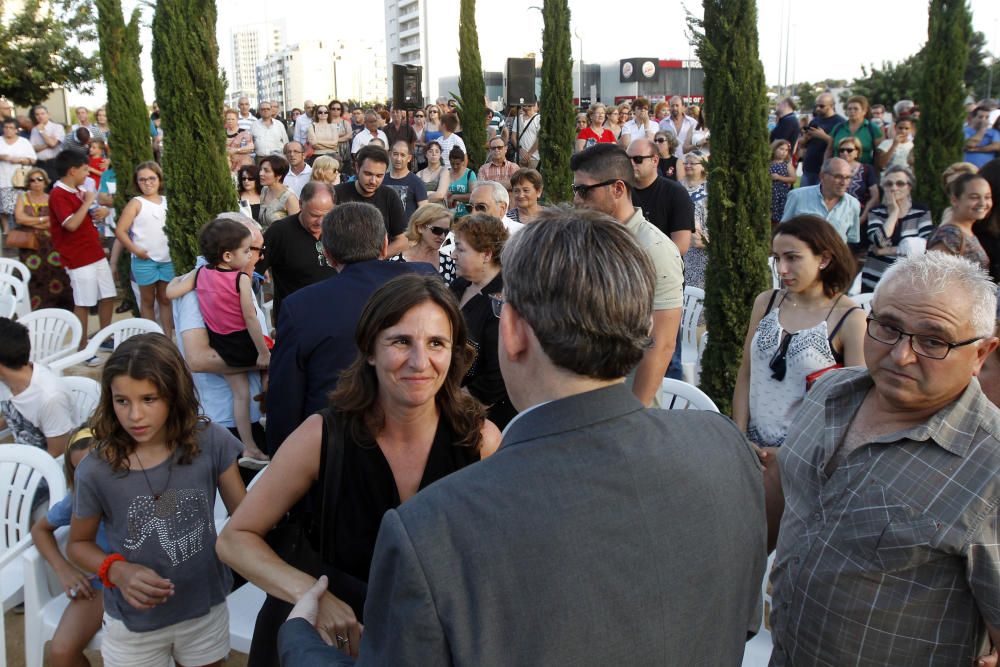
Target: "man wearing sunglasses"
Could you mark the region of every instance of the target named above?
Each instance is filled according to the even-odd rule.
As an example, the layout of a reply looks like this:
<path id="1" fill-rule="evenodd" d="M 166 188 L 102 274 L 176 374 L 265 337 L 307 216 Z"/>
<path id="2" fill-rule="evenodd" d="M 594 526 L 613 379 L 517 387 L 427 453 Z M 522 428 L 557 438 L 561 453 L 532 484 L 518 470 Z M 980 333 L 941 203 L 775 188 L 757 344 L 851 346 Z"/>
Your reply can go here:
<path id="1" fill-rule="evenodd" d="M 626 152 L 633 163 L 635 186 L 632 191 L 632 203 L 642 209 L 644 217 L 661 231 L 669 236 L 683 256 L 690 246 L 691 236 L 695 229 L 694 214 L 694 206 L 684 186 L 675 181 L 660 176 L 658 172 L 659 155 L 652 141 L 645 138 L 632 140 Z"/>
<path id="2" fill-rule="evenodd" d="M 645 406 L 655 405 L 660 387 L 675 349 L 683 302 L 683 262 L 678 248 L 669 237 L 645 219 L 641 208 L 634 206 L 631 195 L 634 185 L 633 163 L 624 150 L 613 144 L 597 144 L 573 156 L 570 165 L 574 173 L 574 204 L 578 207 L 592 209 L 609 215 L 625 226 L 649 256 L 656 270 L 656 287 L 654 295 L 651 337 L 654 341 L 630 377 L 633 392 Z"/>
<path id="3" fill-rule="evenodd" d="M 771 577 L 773 592 L 771 622 L 774 644 L 771 664 L 971 665 L 987 642 L 1000 643 L 1000 520 L 1000 411 L 984 396 L 976 377 L 999 341 L 993 336 L 996 308 L 995 286 L 986 273 L 963 258 L 935 252 L 900 259 L 888 269 L 876 288 L 864 344 L 865 366 L 825 373 L 810 390 L 775 461 L 764 458 L 770 527 L 780 518 L 775 564 Z"/>
<path id="4" fill-rule="evenodd" d="M 816 99 L 813 117 L 804 131 L 799 147 L 804 147 L 805 153 L 802 159 L 802 172 L 801 186 L 810 186 L 818 184 L 821 169 L 827 148 L 832 140 L 831 134 L 834 127 L 847 119 L 836 113 L 834 96 L 829 93 L 822 93 Z"/>

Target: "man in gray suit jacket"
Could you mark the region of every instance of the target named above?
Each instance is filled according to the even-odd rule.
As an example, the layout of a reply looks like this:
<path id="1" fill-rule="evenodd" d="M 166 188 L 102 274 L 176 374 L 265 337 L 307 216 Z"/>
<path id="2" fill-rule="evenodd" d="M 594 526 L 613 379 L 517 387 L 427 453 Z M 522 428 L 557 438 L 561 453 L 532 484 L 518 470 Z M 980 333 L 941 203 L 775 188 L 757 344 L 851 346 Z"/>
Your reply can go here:
<path id="1" fill-rule="evenodd" d="M 759 623 L 759 586 L 765 565 L 765 524 L 761 470 L 754 452 L 730 420 L 714 412 L 646 410 L 622 382 L 648 346 L 655 276 L 650 261 L 625 228 L 601 213 L 555 209 L 514 236 L 503 251 L 505 299 L 500 315 L 500 362 L 510 397 L 522 413 L 509 424 L 500 449 L 490 458 L 446 477 L 384 516 L 372 565 L 359 664 L 368 665 L 734 665 L 741 661 L 747 628 Z M 279 649 L 284 667 L 355 663 L 348 656 L 323 642 L 312 626 L 322 582 L 297 605 L 279 633 Z M 351 647 L 330 628 L 320 628 L 346 652 Z"/>

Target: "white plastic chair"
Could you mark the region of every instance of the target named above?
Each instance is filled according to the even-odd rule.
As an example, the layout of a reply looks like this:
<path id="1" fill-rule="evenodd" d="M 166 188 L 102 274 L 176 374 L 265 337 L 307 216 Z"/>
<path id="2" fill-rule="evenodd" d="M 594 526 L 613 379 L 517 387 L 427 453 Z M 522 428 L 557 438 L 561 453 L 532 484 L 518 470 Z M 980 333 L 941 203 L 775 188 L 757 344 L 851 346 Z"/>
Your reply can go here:
<path id="1" fill-rule="evenodd" d="M 66 485 L 63 470 L 57 461 L 44 450 L 30 445 L 15 444 L 0 446 L 0 506 L 3 510 L 3 529 L 0 533 L 0 610 L 5 612 L 23 600 L 24 573 L 22 559 L 23 554 L 32 544 L 30 525 L 33 498 L 42 480 L 47 484 L 50 504 L 60 501 L 66 494 Z M 0 656 L 6 656 L 5 634 L 4 628 L 0 625 Z"/>
<path id="2" fill-rule="evenodd" d="M 847 294 L 853 298 L 861 293 L 862 285 L 862 272 L 859 271 L 847 292 Z"/>
<path id="3" fill-rule="evenodd" d="M 161 327 L 151 320 L 140 318 L 131 318 L 115 322 L 96 333 L 83 350 L 61 358 L 49 364 L 49 368 L 58 375 L 62 373 L 64 369 L 86 361 L 92 357 L 98 354 L 101 343 L 105 340 L 111 338 L 115 348 L 130 337 L 144 333 L 163 333 Z"/>
<path id="4" fill-rule="evenodd" d="M 96 380 L 80 376 L 62 377 L 63 385 L 71 394 L 74 413 L 73 420 L 75 424 L 81 425 L 88 421 L 95 411 L 100 400 L 101 392 L 100 384 Z"/>
<path id="5" fill-rule="evenodd" d="M 16 312 L 17 302 L 15 296 L 9 292 L 5 294 L 0 294 L 0 316 L 8 319 L 12 319 Z"/>
<path id="6" fill-rule="evenodd" d="M 63 309 L 47 308 L 31 312 L 19 318 L 19 322 L 28 328 L 31 345 L 31 362 L 48 365 L 60 358 L 76 352 L 83 335 L 81 323 L 74 313 Z"/>
<path id="7" fill-rule="evenodd" d="M 264 324 L 266 328 L 265 335 L 270 336 L 272 331 L 274 331 L 276 324 L 273 320 L 273 309 L 274 303 L 273 299 L 263 303 L 262 310 L 264 317 Z"/>
<path id="8" fill-rule="evenodd" d="M 773 647 L 771 633 L 767 625 L 772 599 L 768 591 L 770 573 L 773 566 L 775 555 L 773 551 L 767 561 L 761 589 L 761 595 L 764 602 L 761 623 L 756 635 L 745 644 L 744 656 L 742 662 L 742 667 L 768 667 Z"/>
<path id="9" fill-rule="evenodd" d="M 19 317 L 26 315 L 31 311 L 30 300 L 30 295 L 27 281 L 23 281 L 19 277 L 12 274 L 4 273 L 0 273 L 0 294 L 12 294 L 16 302 L 15 312 Z"/>
<path id="10" fill-rule="evenodd" d="M 705 293 L 703 289 L 687 285 L 684 289 L 684 298 L 680 328 L 681 336 L 681 359 L 685 381 L 694 384 L 699 357 L 698 325 L 704 305 Z"/>
<path id="11" fill-rule="evenodd" d="M 870 315 L 872 308 L 872 300 L 874 296 L 874 293 L 862 293 L 851 296 L 852 299 L 865 310 L 866 315 Z"/>
<path id="12" fill-rule="evenodd" d="M 10 258 L 4 258 L 0 257 L 0 274 L 4 274 L 11 275 L 15 273 L 18 274 L 19 279 L 26 284 L 30 283 L 31 273 L 29 268 L 23 263 L 18 260 Z"/>
<path id="13" fill-rule="evenodd" d="M 665 378 L 659 392 L 659 406 L 664 409 L 692 409 L 719 412 L 717 407 L 709 396 L 696 387 L 680 380 Z"/>

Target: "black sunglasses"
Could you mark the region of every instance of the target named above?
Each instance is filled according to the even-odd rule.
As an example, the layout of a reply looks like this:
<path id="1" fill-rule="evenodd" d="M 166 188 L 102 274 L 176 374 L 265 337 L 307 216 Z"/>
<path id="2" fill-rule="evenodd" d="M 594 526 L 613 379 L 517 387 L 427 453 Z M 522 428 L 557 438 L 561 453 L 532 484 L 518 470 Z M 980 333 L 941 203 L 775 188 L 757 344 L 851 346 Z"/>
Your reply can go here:
<path id="1" fill-rule="evenodd" d="M 629 156 L 632 162 L 637 165 L 641 165 L 646 159 L 650 159 L 657 156 L 651 155 L 636 155 L 634 156 Z"/>
<path id="2" fill-rule="evenodd" d="M 570 187 L 575 195 L 581 197 L 581 199 L 586 199 L 591 190 L 601 187 L 603 187 L 614 184 L 620 181 L 622 179 L 610 179 L 602 182 L 589 185 L 579 185 L 575 184 Z"/>
<path id="3" fill-rule="evenodd" d="M 438 236 L 442 236 L 447 234 L 450 230 L 450 228 L 446 227 L 431 226 L 427 228 L 433 235 Z"/>

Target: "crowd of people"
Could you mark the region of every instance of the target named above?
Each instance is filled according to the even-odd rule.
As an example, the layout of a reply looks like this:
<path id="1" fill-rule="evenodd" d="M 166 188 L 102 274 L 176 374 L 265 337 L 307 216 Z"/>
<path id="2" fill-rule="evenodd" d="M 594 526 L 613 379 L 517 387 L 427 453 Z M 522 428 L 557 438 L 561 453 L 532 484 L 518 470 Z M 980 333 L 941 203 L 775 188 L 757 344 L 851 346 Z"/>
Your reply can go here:
<path id="1" fill-rule="evenodd" d="M 681 99 L 592 105 L 581 112 L 571 161 L 573 206 L 546 202 L 538 104 L 516 107 L 508 118 L 486 106 L 487 162 L 472 165 L 453 99 L 411 110 L 307 102 L 284 119 L 277 103 L 241 101 L 221 116 L 238 208 L 203 222 L 196 268 L 176 276 L 165 227 L 168 185 L 157 162 L 144 162 L 129 175 L 138 193 L 115 220 L 108 117 L 80 109 L 68 133 L 37 106 L 28 138 L 9 108 L 0 145 L 0 198 L 9 228 L 35 244 L 18 250 L 32 270 L 32 307 L 71 307 L 85 327 L 95 306 L 102 327 L 112 320 L 118 278 L 165 333 L 136 336 L 87 363 L 101 367 L 101 401 L 88 424 L 69 424 L 67 394 L 51 370 L 29 362 L 30 338 L 18 322 L 0 318 L 0 412 L 16 439 L 64 456 L 73 496 L 42 514 L 31 534 L 72 600 L 49 651 L 52 665 L 83 665 L 83 649 L 102 624 L 104 664 L 219 664 L 229 651 L 226 600 L 235 572 L 268 593 L 254 630 L 249 665 L 390 664 L 734 664 L 761 620 L 760 582 L 773 549 L 772 664 L 995 664 L 999 640 L 1000 362 L 995 267 L 1000 265 L 1000 211 L 991 204 L 1000 187 L 1000 111 L 987 99 L 968 108 L 964 160 L 940 175 L 951 204 L 939 221 L 912 197 L 919 110 L 906 100 L 888 109 L 853 95 L 839 117 L 833 96 L 824 92 L 808 115 L 791 98 L 778 101 L 770 144 L 772 288 L 753 303 L 729 418 L 710 412 L 656 410 L 664 377 L 683 379 L 679 345 L 685 286 L 704 287 L 710 265 L 711 138 L 702 109 Z M 232 517 L 217 537 L 213 517 L 217 493 Z M 168 530 L 186 530 L 183 548 L 152 538 Z M 69 548 L 61 555 L 52 531 L 70 524 Z M 128 276 L 115 275 L 121 253 L 130 255 Z M 152 146 L 170 141 L 152 123 Z"/>

